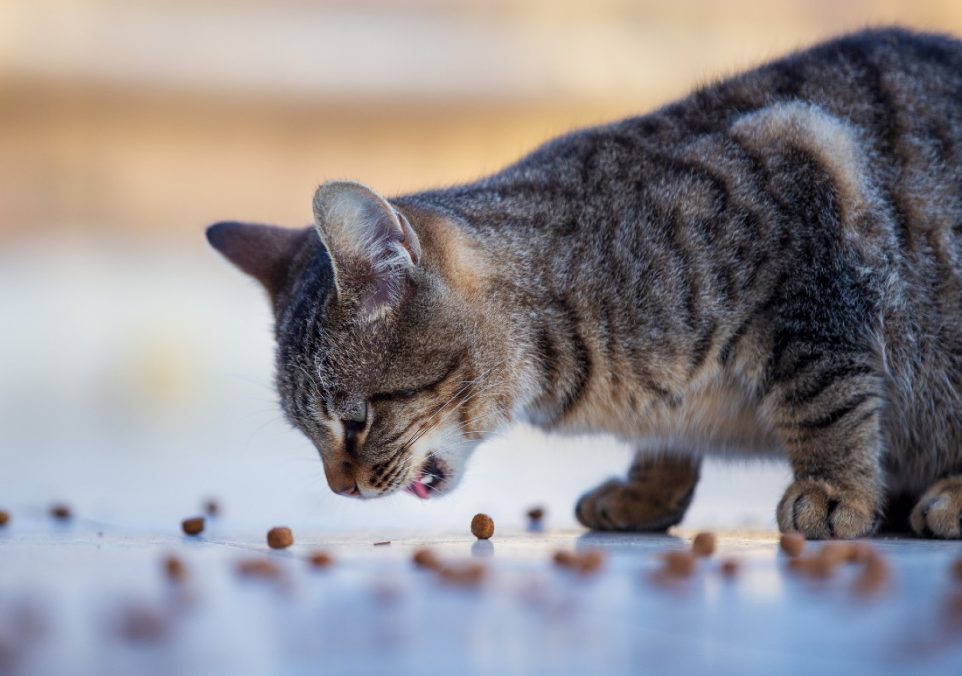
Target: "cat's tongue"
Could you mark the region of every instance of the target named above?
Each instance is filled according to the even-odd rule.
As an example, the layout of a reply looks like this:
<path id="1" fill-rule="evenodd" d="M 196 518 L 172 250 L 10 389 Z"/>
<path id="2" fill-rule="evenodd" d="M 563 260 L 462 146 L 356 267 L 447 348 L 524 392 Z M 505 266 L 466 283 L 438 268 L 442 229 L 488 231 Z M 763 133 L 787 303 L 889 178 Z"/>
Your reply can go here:
<path id="1" fill-rule="evenodd" d="M 409 487 L 412 492 L 419 498 L 423 500 L 428 498 L 428 487 L 424 484 L 419 481 L 415 481 Z"/>

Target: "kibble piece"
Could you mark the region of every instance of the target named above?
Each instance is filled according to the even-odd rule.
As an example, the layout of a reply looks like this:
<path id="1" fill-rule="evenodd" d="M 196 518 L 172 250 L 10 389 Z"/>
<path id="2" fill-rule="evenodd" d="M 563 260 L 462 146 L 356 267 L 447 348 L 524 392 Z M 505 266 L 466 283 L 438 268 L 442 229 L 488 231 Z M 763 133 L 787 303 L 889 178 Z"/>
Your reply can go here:
<path id="1" fill-rule="evenodd" d="M 877 594 L 883 590 L 887 583 L 889 575 L 887 563 L 880 556 L 875 556 L 868 559 L 864 564 L 860 573 L 855 582 L 855 589 L 856 593 L 865 596 Z"/>
<path id="2" fill-rule="evenodd" d="M 182 561 L 175 556 L 171 555 L 164 558 L 163 563 L 165 574 L 168 579 L 174 582 L 178 582 L 186 578 L 186 569 Z"/>
<path id="3" fill-rule="evenodd" d="M 271 561 L 263 559 L 249 559 L 240 561 L 236 565 L 236 570 L 238 574 L 244 577 L 253 577 L 271 579 L 275 579 L 280 577 L 280 569 Z"/>
<path id="4" fill-rule="evenodd" d="M 183 532 L 187 535 L 192 536 L 196 536 L 203 532 L 205 525 L 205 521 L 204 517 L 191 517 L 193 518 L 184 519 L 181 524 Z"/>
<path id="5" fill-rule="evenodd" d="M 540 522 L 544 519 L 545 512 L 544 508 L 540 507 L 535 507 L 528 510 L 527 515 L 528 519 L 532 522 Z"/>
<path id="6" fill-rule="evenodd" d="M 5 526 L 10 522 L 10 517 L 9 513 L 3 510 L 0 510 L 0 528 Z"/>
<path id="7" fill-rule="evenodd" d="M 584 574 L 590 574 L 599 571 L 604 565 L 605 561 L 605 557 L 603 552 L 599 550 L 589 550 L 580 555 L 576 564 L 578 571 Z"/>
<path id="8" fill-rule="evenodd" d="M 699 532 L 693 539 L 691 547 L 692 553 L 697 557 L 709 557 L 715 552 L 716 546 L 716 538 L 714 534 L 709 532 Z"/>
<path id="9" fill-rule="evenodd" d="M 789 564 L 789 569 L 794 572 L 815 579 L 828 579 L 834 575 L 837 565 L 834 561 L 827 557 L 813 556 L 807 557 L 797 556 L 790 559 Z"/>
<path id="10" fill-rule="evenodd" d="M 851 544 L 847 542 L 834 541 L 825 543 L 815 555 L 830 565 L 835 566 L 850 562 L 855 555 Z"/>
<path id="11" fill-rule="evenodd" d="M 308 560 L 311 566 L 315 568 L 322 569 L 330 567 L 333 563 L 333 558 L 327 552 L 321 551 L 317 551 L 310 554 Z"/>
<path id="12" fill-rule="evenodd" d="M 577 555 L 575 553 L 565 550 L 558 550 L 553 555 L 553 560 L 556 565 L 566 568 L 571 568 L 576 566 L 578 559 Z"/>
<path id="13" fill-rule="evenodd" d="M 208 499 L 203 503 L 203 508 L 206 515 L 210 517 L 215 517 L 219 515 L 221 510 L 220 506 L 218 501 L 214 499 Z"/>
<path id="14" fill-rule="evenodd" d="M 720 564 L 719 571 L 722 576 L 726 578 L 734 578 L 739 572 L 740 566 L 738 560 L 731 558 L 723 560 Z"/>
<path id="15" fill-rule="evenodd" d="M 292 531 L 287 527 L 274 527 L 269 530 L 267 534 L 267 543 L 271 549 L 283 549 L 291 546 L 294 542 Z"/>
<path id="16" fill-rule="evenodd" d="M 436 571 L 442 569 L 442 564 L 438 556 L 432 551 L 423 547 L 413 553 L 412 560 L 415 565 L 420 568 Z"/>
<path id="17" fill-rule="evenodd" d="M 694 573 L 695 567 L 695 557 L 688 551 L 669 551 L 664 556 L 664 571 L 674 577 L 689 577 Z"/>
<path id="18" fill-rule="evenodd" d="M 480 513 L 474 516 L 471 522 L 471 531 L 473 535 L 479 539 L 485 540 L 491 538 L 494 533 L 494 523 L 490 516 Z"/>
<path id="19" fill-rule="evenodd" d="M 800 556 L 805 548 L 806 542 L 804 536 L 799 533 L 786 533 L 780 536 L 780 547 L 782 551 L 790 557 L 794 558 Z"/>
<path id="20" fill-rule="evenodd" d="M 50 515 L 55 519 L 61 521 L 66 521 L 72 519 L 72 514 L 70 508 L 64 504 L 55 504 L 50 507 Z"/>

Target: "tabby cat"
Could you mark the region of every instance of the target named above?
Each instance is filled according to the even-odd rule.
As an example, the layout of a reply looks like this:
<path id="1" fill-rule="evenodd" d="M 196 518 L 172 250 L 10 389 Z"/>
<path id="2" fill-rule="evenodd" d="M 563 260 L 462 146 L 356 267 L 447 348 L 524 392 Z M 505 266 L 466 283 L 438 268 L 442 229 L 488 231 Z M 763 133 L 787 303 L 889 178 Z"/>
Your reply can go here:
<path id="1" fill-rule="evenodd" d="M 607 530 L 661 530 L 679 522 L 692 498 L 703 455 L 786 456 L 795 475 L 777 508 L 778 526 L 816 538 L 865 536 L 881 527 L 908 525 L 918 534 L 958 539 L 962 506 L 962 43 L 948 37 L 885 28 L 845 36 L 707 87 L 650 114 L 554 139 L 502 172 L 466 185 L 386 199 L 358 182 L 329 182 L 316 189 L 313 227 L 297 231 L 225 221 L 207 229 L 210 244 L 267 288 L 276 320 L 277 384 L 286 417 L 318 447 L 331 490 L 368 499 L 405 489 L 423 499 L 455 488 L 477 443 L 514 420 L 562 433 L 608 433 L 631 442 L 638 451 L 626 478 L 606 482 L 579 499 L 576 516 L 588 528 Z"/>

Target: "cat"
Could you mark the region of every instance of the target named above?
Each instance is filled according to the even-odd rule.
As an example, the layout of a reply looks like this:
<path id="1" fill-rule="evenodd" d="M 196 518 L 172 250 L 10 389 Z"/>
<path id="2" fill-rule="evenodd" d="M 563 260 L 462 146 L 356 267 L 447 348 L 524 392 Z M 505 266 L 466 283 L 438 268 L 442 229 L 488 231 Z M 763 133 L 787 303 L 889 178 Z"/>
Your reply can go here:
<path id="1" fill-rule="evenodd" d="M 327 182 L 313 198 L 314 226 L 300 231 L 228 221 L 208 228 L 209 243 L 266 288 L 276 320 L 276 382 L 285 414 L 318 448 L 333 492 L 367 499 L 404 489 L 423 499 L 450 492 L 463 475 L 467 459 L 479 442 L 519 419 L 558 433 L 611 433 L 638 449 L 626 478 L 608 481 L 579 498 L 575 516 L 592 530 L 660 531 L 680 522 L 692 499 L 703 455 L 787 457 L 795 476 L 776 509 L 778 527 L 814 538 L 853 538 L 873 534 L 882 524 L 940 538 L 959 538 L 962 512 L 962 41 L 890 27 L 845 35 L 704 88 L 649 114 L 569 134 L 549 142 L 501 172 L 468 184 L 387 199 L 358 182 Z"/>

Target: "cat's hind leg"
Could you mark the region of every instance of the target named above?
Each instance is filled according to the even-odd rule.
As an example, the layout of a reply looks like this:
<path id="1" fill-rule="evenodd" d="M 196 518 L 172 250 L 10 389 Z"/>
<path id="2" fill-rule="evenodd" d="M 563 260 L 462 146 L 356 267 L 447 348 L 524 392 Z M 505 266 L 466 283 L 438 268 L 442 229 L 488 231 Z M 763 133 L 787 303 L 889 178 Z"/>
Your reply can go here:
<path id="1" fill-rule="evenodd" d="M 916 534 L 928 537 L 955 539 L 962 537 L 962 475 L 954 475 L 938 481 L 929 488 L 918 502 L 912 512 L 910 518 L 911 527 Z"/>
<path id="2" fill-rule="evenodd" d="M 669 456 L 652 457 L 638 452 L 626 479 L 611 479 L 583 495 L 576 504 L 575 513 L 580 523 L 593 530 L 621 531 L 663 531 L 681 521 L 691 501 L 700 473 L 700 458 Z"/>

